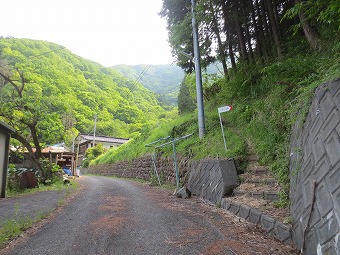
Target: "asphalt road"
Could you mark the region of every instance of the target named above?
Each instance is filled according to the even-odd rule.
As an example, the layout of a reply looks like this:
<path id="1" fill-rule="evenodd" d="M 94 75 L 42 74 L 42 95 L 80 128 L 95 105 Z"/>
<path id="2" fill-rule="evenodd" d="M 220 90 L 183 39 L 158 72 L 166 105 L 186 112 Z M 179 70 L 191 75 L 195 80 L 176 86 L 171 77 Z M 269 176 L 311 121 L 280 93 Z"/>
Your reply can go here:
<path id="1" fill-rule="evenodd" d="M 78 195 L 71 202 L 66 205 L 46 223 L 23 240 L 18 240 L 0 253 L 15 255 L 27 255 L 66 254 L 80 255 L 88 254 L 95 255 L 113 254 L 117 255 L 134 254 L 160 255 L 169 254 L 197 255 L 202 254 L 229 254 L 233 255 L 258 254 L 295 254 L 291 248 L 280 243 L 270 237 L 254 226 L 244 222 L 225 211 L 214 207 L 197 198 L 181 199 L 172 196 L 172 191 L 161 189 L 144 184 L 111 178 L 87 176 L 78 178 L 83 187 Z"/>

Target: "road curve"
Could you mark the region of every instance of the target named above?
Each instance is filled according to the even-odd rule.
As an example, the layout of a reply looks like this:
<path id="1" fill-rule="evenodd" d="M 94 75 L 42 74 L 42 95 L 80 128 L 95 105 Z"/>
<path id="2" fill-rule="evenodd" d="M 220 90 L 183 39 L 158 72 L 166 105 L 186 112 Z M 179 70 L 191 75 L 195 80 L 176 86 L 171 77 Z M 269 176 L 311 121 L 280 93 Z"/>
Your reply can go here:
<path id="1" fill-rule="evenodd" d="M 241 254 L 295 254 L 291 247 L 280 244 L 255 227 L 238 219 L 227 212 L 208 205 L 196 198 L 188 199 L 180 199 L 171 195 L 171 191 L 165 190 L 139 183 L 104 177 L 85 176 L 78 179 L 84 189 L 54 217 L 28 238 L 14 246 L 3 250 L 4 254 L 19 255 L 74 254 L 109 255 L 143 254 L 150 255 L 181 254 L 185 255 L 212 254 Z"/>

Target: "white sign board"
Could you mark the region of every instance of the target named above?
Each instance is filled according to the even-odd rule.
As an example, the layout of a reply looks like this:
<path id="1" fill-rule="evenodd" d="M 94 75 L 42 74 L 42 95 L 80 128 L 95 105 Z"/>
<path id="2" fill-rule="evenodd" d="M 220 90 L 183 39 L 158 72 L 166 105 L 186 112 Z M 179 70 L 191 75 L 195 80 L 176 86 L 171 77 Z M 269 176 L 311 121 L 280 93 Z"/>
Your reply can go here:
<path id="1" fill-rule="evenodd" d="M 232 110 L 232 106 L 224 106 L 219 108 L 218 109 L 219 114 L 220 113 L 224 112 L 228 112 L 228 111 Z"/>
<path id="2" fill-rule="evenodd" d="M 227 151 L 226 141 L 224 131 L 221 117 L 221 113 L 230 111 L 232 110 L 232 106 L 224 106 L 219 108 L 218 107 L 218 111 L 220 122 L 222 133 L 223 138 L 224 142 L 224 146 L 226 151 Z"/>

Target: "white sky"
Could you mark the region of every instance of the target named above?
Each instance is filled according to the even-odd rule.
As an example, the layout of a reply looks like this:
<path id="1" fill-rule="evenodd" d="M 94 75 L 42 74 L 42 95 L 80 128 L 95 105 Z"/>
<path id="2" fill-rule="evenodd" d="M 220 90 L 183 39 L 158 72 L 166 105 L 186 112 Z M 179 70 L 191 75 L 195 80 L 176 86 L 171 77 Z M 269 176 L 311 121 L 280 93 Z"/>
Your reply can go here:
<path id="1" fill-rule="evenodd" d="M 172 64 L 171 50 L 167 41 L 166 20 L 158 15 L 162 6 L 162 0 L 2 0 L 1 5 L 0 24 L 0 36 L 11 36 L 18 38 L 28 38 L 49 41 L 64 46 L 74 53 L 84 58 L 92 60 L 106 66 L 118 64 Z"/>

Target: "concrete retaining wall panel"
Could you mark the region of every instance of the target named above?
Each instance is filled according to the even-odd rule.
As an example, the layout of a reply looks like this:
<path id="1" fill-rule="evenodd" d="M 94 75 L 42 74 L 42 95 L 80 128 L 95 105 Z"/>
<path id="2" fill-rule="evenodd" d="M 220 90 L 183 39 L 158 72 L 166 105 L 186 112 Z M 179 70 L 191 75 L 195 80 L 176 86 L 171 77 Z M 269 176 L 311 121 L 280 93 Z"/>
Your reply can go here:
<path id="1" fill-rule="evenodd" d="M 301 120 L 297 122 L 293 128 L 292 135 L 290 165 L 291 187 L 290 194 L 291 206 L 290 210 L 293 221 L 293 239 L 298 249 L 302 248 L 303 243 L 305 243 L 305 254 L 331 254 L 340 255 L 340 252 L 335 241 L 340 231 L 340 209 L 339 205 L 340 197 L 340 104 L 340 79 L 323 84 L 316 89 L 305 123 L 301 124 Z M 313 186 L 313 181 L 316 181 L 316 188 L 314 193 Z"/>
<path id="2" fill-rule="evenodd" d="M 206 160 L 201 163 L 201 167 L 191 169 L 189 178 L 188 183 L 188 188 L 193 195 L 199 196 L 212 202 L 213 203 L 220 204 L 222 199 L 226 194 L 231 193 L 233 189 L 237 187 L 237 174 L 235 165 L 233 159 L 228 159 L 226 160 Z"/>

